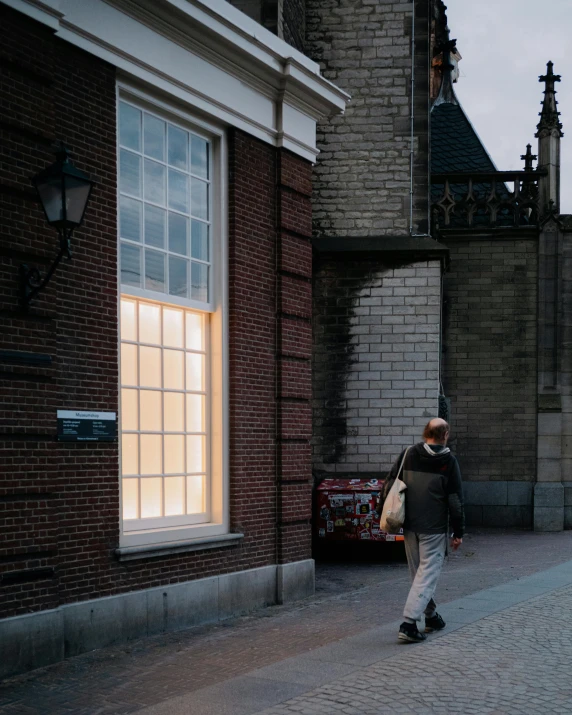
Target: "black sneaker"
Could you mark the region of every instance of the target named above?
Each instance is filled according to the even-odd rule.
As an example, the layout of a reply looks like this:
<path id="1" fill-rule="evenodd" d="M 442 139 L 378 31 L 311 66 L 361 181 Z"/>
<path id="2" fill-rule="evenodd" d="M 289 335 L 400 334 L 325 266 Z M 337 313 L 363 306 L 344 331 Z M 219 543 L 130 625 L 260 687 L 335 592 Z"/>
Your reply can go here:
<path id="1" fill-rule="evenodd" d="M 400 626 L 398 637 L 399 640 L 403 640 L 409 642 L 420 642 L 425 640 L 427 636 L 419 631 L 416 624 L 410 624 L 404 621 Z"/>
<path id="2" fill-rule="evenodd" d="M 425 619 L 425 632 L 430 633 L 434 631 L 443 629 L 446 625 L 442 617 L 437 613 L 433 614 L 435 615 Z"/>

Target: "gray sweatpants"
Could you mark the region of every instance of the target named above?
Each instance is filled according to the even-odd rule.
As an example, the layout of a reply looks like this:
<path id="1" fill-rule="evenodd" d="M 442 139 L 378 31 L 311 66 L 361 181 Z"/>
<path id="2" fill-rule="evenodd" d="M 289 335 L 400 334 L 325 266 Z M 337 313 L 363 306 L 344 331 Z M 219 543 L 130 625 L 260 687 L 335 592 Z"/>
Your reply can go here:
<path id="1" fill-rule="evenodd" d="M 404 530 L 404 540 L 406 553 L 412 584 L 405 606 L 403 615 L 405 620 L 412 623 L 420 621 L 423 614 L 427 617 L 431 617 L 435 613 L 436 607 L 433 597 L 444 560 L 446 550 L 447 534 L 420 534 L 412 531 Z"/>

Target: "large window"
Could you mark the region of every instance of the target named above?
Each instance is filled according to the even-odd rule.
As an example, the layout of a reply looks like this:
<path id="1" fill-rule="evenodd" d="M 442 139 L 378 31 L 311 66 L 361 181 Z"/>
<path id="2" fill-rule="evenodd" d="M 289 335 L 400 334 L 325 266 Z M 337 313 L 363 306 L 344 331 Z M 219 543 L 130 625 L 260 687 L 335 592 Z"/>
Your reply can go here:
<path id="1" fill-rule="evenodd" d="M 121 305 L 120 310 L 121 369 L 121 476 L 123 544 L 133 545 L 181 539 L 192 529 L 194 535 L 216 535 L 227 530 L 224 454 L 225 441 L 223 314 L 224 275 L 220 217 L 223 213 L 221 157 L 222 137 L 164 107 L 122 91 L 118 111 L 119 169 L 118 174 Z"/>

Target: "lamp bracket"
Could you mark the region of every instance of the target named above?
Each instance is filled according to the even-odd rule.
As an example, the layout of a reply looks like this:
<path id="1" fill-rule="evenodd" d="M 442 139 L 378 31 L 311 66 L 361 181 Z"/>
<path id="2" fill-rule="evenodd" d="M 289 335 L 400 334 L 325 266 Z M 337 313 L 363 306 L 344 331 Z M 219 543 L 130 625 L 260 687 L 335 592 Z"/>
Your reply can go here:
<path id="1" fill-rule="evenodd" d="M 67 230 L 63 229 L 59 232 L 60 240 L 60 249 L 56 257 L 43 277 L 37 267 L 30 267 L 26 264 L 21 264 L 19 269 L 20 275 L 20 299 L 21 307 L 26 311 L 29 307 L 30 301 L 41 291 L 45 288 L 59 264 L 64 256 L 67 260 L 71 259 L 70 240 L 72 230 Z"/>

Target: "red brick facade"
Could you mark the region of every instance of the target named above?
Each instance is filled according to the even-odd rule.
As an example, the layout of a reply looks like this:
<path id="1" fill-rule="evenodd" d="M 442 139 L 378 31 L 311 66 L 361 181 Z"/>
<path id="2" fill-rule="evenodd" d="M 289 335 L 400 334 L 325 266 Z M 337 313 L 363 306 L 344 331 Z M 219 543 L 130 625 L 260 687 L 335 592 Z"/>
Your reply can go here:
<path id="1" fill-rule="evenodd" d="M 119 472 L 117 443 L 77 444 L 56 442 L 56 409 L 118 410 L 117 240 L 116 223 L 116 68 L 54 37 L 46 28 L 0 4 L 4 41 L 0 52 L 0 288 L 0 520 L 4 525 L 0 556 L 3 595 L 0 616 L 20 614 L 87 599 L 310 557 L 310 367 L 311 333 L 310 163 L 236 131 L 229 134 L 229 251 L 230 499 L 231 530 L 246 534 L 240 545 L 119 563 L 114 553 L 119 544 Z M 53 160 L 51 145 L 57 138 L 65 141 L 77 166 L 97 179 L 83 226 L 73 234 L 73 260 L 62 264 L 26 314 L 18 307 L 18 269 L 22 262 L 46 268 L 57 251 L 57 236 L 46 224 L 29 179 Z"/>

